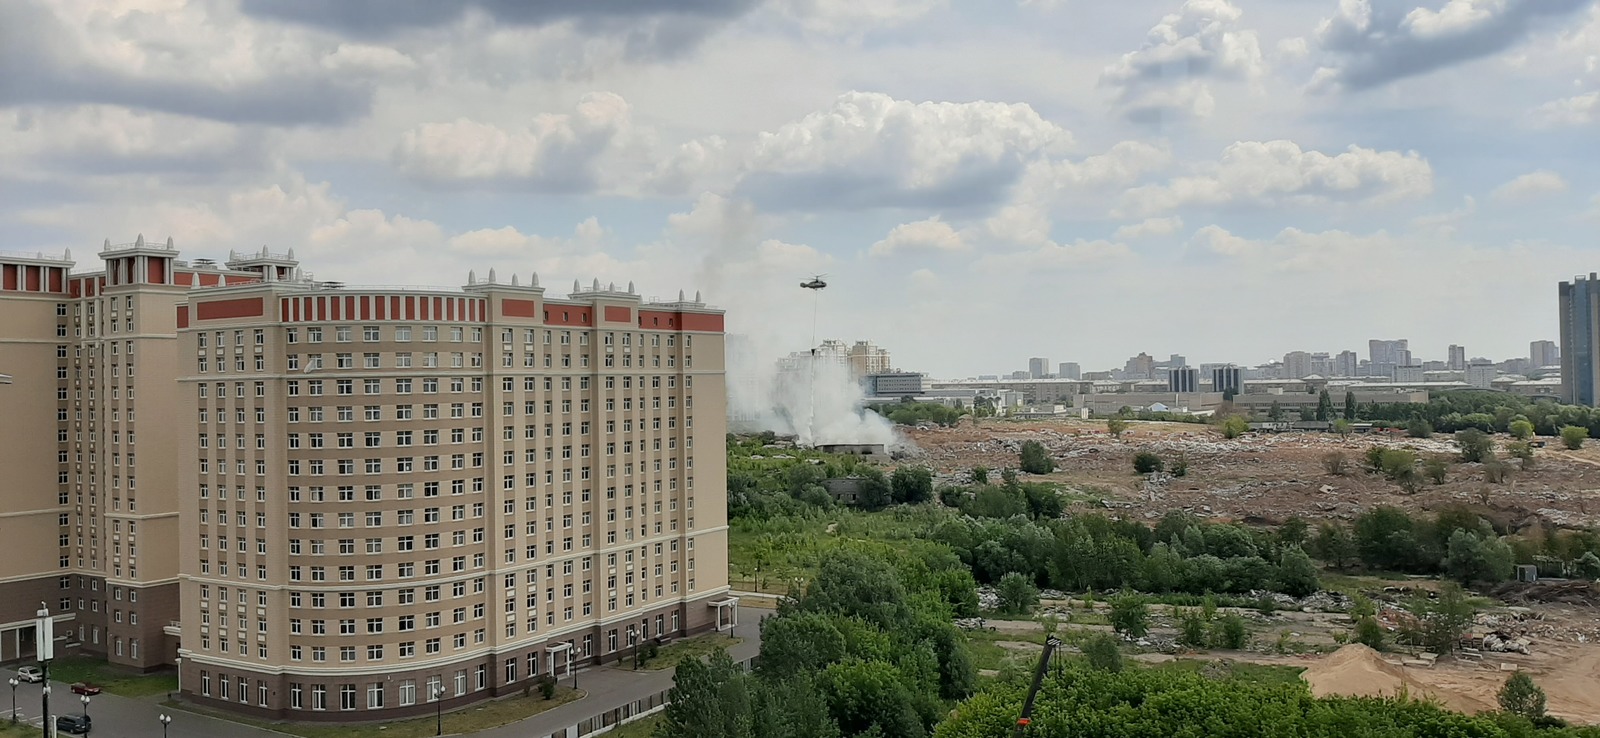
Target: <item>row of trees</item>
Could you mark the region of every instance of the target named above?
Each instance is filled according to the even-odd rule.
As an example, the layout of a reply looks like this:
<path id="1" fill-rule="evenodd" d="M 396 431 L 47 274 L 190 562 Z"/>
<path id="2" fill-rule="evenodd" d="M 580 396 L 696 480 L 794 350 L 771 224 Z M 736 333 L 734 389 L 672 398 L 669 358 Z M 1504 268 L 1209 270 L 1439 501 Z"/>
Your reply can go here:
<path id="1" fill-rule="evenodd" d="M 857 487 L 854 505 L 864 510 L 875 511 L 897 504 L 916 504 L 933 500 L 933 475 L 927 467 L 903 466 L 886 476 L 881 470 L 854 457 L 832 455 L 796 449 L 764 453 L 764 446 L 730 437 L 728 481 L 728 510 L 731 518 L 769 519 L 784 516 L 802 516 L 834 508 L 839 503 L 823 485 L 826 479 L 855 478 Z"/>
<path id="2" fill-rule="evenodd" d="M 1228 524 L 1207 524 L 1174 510 L 1153 529 L 1137 521 L 1113 520 L 1097 515 L 1081 515 L 1066 519 L 1030 519 L 1022 514 L 1009 519 L 952 518 L 934 526 L 927 538 L 950 546 L 980 583 L 997 583 L 1008 573 L 1019 573 L 1037 585 L 1072 591 L 1131 588 L 1154 593 L 1240 593 L 1264 588 L 1301 597 L 1318 589 L 1317 568 L 1300 546 L 1307 530 L 1301 522 L 1274 533 Z"/>
<path id="3" fill-rule="evenodd" d="M 1491 584 L 1509 579 L 1516 563 L 1546 563 L 1545 574 L 1558 574 L 1563 567 L 1578 575 L 1594 578 L 1600 577 L 1600 537 L 1589 531 L 1544 532 L 1540 529 L 1519 537 L 1501 536 L 1490 522 L 1468 508 L 1458 506 L 1442 510 L 1437 516 L 1413 515 L 1394 507 L 1380 506 L 1358 516 L 1349 527 L 1331 521 L 1321 524 L 1307 546 L 1313 554 L 1338 570 L 1360 565 L 1368 569 L 1419 574 L 1443 574 L 1464 584 Z"/>
<path id="4" fill-rule="evenodd" d="M 1426 404 L 1390 403 L 1361 405 L 1358 417 L 1393 427 L 1408 427 L 1416 421 L 1426 422 L 1434 431 L 1452 433 L 1472 427 L 1487 433 L 1508 433 L 1516 435 L 1520 429 L 1512 427 L 1519 421 L 1526 422 L 1530 433 L 1545 436 L 1560 436 L 1562 428 L 1569 426 L 1586 428 L 1588 437 L 1600 437 L 1600 409 L 1558 403 L 1552 399 L 1533 399 L 1483 390 L 1459 390 L 1434 394 Z"/>
<path id="5" fill-rule="evenodd" d="M 881 558 L 843 548 L 824 557 L 817 575 L 800 595 L 762 623 L 762 651 L 754 671 L 747 673 L 722 654 L 704 663 L 690 659 L 680 665 L 658 738 L 839 738 L 843 736 L 872 736 L 876 738 L 922 738 L 938 723 L 952 701 L 970 696 L 977 680 L 963 634 L 950 623 L 954 612 L 947 600 L 947 582 L 964 574 L 954 557 L 911 558 L 892 565 Z"/>

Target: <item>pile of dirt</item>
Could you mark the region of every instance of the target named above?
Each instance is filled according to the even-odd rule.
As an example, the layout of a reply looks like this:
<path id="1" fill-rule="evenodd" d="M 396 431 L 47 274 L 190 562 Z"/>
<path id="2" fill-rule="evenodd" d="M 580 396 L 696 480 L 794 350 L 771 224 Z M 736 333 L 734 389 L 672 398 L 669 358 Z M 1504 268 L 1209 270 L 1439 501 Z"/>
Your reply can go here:
<path id="1" fill-rule="evenodd" d="M 1313 695 L 1319 697 L 1336 696 L 1385 697 L 1391 698 L 1403 695 L 1413 699 L 1433 699 L 1446 708 L 1468 714 L 1493 709 L 1492 705 L 1462 690 L 1438 688 L 1410 675 L 1404 667 L 1390 663 L 1374 650 L 1361 644 L 1350 644 L 1322 659 L 1302 673 L 1302 678 L 1310 685 Z"/>
<path id="2" fill-rule="evenodd" d="M 1349 644 L 1314 664 L 1301 675 L 1311 687 L 1313 694 L 1318 697 L 1331 696 L 1393 697 L 1402 692 L 1417 693 L 1421 688 L 1406 676 L 1403 667 L 1386 662 L 1376 651 L 1362 644 Z"/>
<path id="3" fill-rule="evenodd" d="M 1600 590 L 1592 582 L 1581 580 L 1557 580 L 1551 579 L 1535 583 L 1515 582 L 1506 582 L 1488 593 L 1495 598 L 1510 604 L 1526 605 L 1538 603 L 1557 603 L 1595 607 L 1600 605 Z"/>

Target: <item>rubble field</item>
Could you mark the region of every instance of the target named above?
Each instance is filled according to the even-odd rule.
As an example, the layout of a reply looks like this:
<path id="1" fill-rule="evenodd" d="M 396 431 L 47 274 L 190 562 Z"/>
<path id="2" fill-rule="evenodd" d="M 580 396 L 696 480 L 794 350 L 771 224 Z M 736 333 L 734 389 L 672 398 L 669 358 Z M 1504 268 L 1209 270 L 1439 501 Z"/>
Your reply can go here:
<path id="1" fill-rule="evenodd" d="M 1025 480 L 1056 482 L 1072 495 L 1074 509 L 1156 521 L 1172 508 L 1217 521 L 1276 524 L 1296 515 L 1309 521 L 1348 520 L 1377 505 L 1391 505 L 1419 513 L 1462 504 L 1512 529 L 1600 526 L 1600 447 L 1568 452 L 1552 443 L 1538 450 L 1533 469 L 1514 468 L 1504 484 L 1488 483 L 1481 465 L 1452 463 L 1445 484 L 1426 483 L 1414 494 L 1362 469 L 1366 449 L 1373 445 L 1412 448 L 1421 458 L 1458 451 L 1447 435 L 1422 440 L 1384 434 L 1339 436 L 1321 433 L 1248 434 L 1229 441 L 1214 426 L 1133 421 L 1119 439 L 1108 433 L 1103 422 L 1068 420 L 1018 422 L 989 420 L 953 428 L 921 427 L 904 431 L 917 448 L 915 461 L 933 466 L 940 484 L 968 483 L 972 467 L 1015 468 L 1023 441 L 1040 441 L 1055 460 L 1058 471 L 1048 475 L 1023 475 Z M 1577 723 L 1600 724 L 1600 590 L 1589 583 L 1543 581 L 1536 585 L 1509 583 L 1484 594 L 1504 603 L 1480 614 L 1462 654 L 1437 658 L 1417 653 L 1374 653 L 1355 646 L 1338 650 L 1338 634 L 1349 633 L 1349 618 L 1324 602 L 1280 602 L 1285 609 L 1268 618 L 1242 609 L 1257 637 L 1252 651 L 1190 654 L 1185 657 L 1303 666 L 1317 694 L 1361 694 L 1385 687 L 1433 696 L 1452 708 L 1470 712 L 1497 708 L 1496 694 L 1510 671 L 1527 671 L 1547 693 L 1550 713 Z M 1145 450 L 1188 462 L 1186 476 L 1147 479 L 1132 472 L 1132 455 Z M 1175 625 L 1166 609 L 1153 605 L 1154 629 L 1142 645 L 1151 655 L 1175 652 Z M 1408 587 L 1429 588 L 1429 582 L 1410 581 L 1379 592 L 1379 621 L 1392 633 L 1406 616 L 1395 603 Z M 1041 612 L 1064 615 L 1080 604 L 1047 591 Z M 1022 635 L 1043 627 L 1033 621 L 988 621 L 987 626 Z M 1272 639 L 1287 632 L 1287 639 L 1319 653 L 1273 654 Z M 1327 472 L 1323 457 L 1341 451 L 1348 469 L 1342 476 Z M 1508 438 L 1495 438 L 1502 459 Z"/>

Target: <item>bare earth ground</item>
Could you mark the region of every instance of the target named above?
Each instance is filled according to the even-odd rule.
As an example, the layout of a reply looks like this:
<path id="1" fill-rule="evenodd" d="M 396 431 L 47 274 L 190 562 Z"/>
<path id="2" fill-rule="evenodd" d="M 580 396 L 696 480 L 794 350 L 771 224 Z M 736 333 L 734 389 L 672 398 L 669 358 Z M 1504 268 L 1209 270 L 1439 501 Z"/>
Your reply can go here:
<path id="1" fill-rule="evenodd" d="M 1422 456 L 1455 453 L 1450 438 L 1414 439 L 1385 435 L 1338 437 L 1332 434 L 1249 435 L 1229 441 L 1212 427 L 1191 424 L 1134 422 L 1120 439 L 1111 437 L 1102 421 L 995 421 L 906 431 L 944 483 L 961 480 L 972 467 L 1014 468 L 1022 441 L 1041 441 L 1056 460 L 1058 471 L 1040 478 L 1059 483 L 1075 494 L 1074 508 L 1154 521 L 1174 508 L 1212 519 L 1274 524 L 1296 515 L 1311 521 L 1351 518 L 1379 504 L 1432 512 L 1449 505 L 1465 505 L 1511 529 L 1600 526 L 1600 447 L 1567 452 L 1551 438 L 1531 470 L 1515 470 L 1504 485 L 1486 482 L 1481 465 L 1452 464 L 1444 485 L 1427 484 L 1410 496 L 1392 483 L 1361 470 L 1365 448 L 1375 444 L 1412 448 Z M 1432 667 L 1401 665 L 1398 654 L 1384 654 L 1381 659 L 1424 693 L 1457 710 L 1495 709 L 1495 696 L 1510 669 L 1526 670 L 1547 693 L 1550 713 L 1579 723 L 1600 724 L 1600 608 L 1589 605 L 1533 603 L 1523 608 L 1497 608 L 1480 617 L 1479 633 L 1499 627 L 1530 639 L 1530 654 L 1485 653 L 1481 662 L 1444 658 Z M 1195 658 L 1224 658 L 1254 663 L 1349 669 L 1377 667 L 1343 657 L 1335 664 L 1325 652 L 1338 648 L 1333 634 L 1348 632 L 1349 620 L 1344 614 L 1279 613 L 1266 618 L 1247 610 L 1258 646 L 1283 634 L 1297 649 L 1324 651 L 1320 655 L 1237 652 L 1189 655 Z M 1154 450 L 1169 461 L 1181 454 L 1188 462 L 1188 475 L 1151 484 L 1131 472 L 1131 457 L 1139 450 Z M 1000 633 L 1035 634 L 1043 628 L 1037 622 L 990 622 Z M 1328 474 L 1323 456 L 1342 451 L 1350 469 L 1343 477 Z M 1172 637 L 1171 619 L 1158 613 L 1153 638 Z M 1104 626 L 1062 624 L 1063 628 L 1100 629 Z"/>

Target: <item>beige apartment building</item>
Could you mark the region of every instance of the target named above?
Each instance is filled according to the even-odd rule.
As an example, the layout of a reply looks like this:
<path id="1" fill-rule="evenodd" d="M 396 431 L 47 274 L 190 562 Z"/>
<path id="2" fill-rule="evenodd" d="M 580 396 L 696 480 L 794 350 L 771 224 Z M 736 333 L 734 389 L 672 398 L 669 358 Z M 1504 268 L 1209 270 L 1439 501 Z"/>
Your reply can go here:
<path id="1" fill-rule="evenodd" d="M 574 665 L 621 657 L 635 643 L 733 625 L 736 605 L 727 588 L 723 316 L 696 300 L 645 304 L 630 288 L 577 288 L 564 299 L 547 298 L 539 284 L 472 280 L 461 290 L 360 289 L 302 281 L 292 258 L 266 255 L 258 282 L 193 290 L 177 310 L 179 375 L 175 413 L 185 431 L 176 457 L 181 516 L 181 691 L 203 703 L 291 719 L 371 720 L 447 707 L 523 689 L 541 676 L 566 676 Z"/>
<path id="2" fill-rule="evenodd" d="M 87 652 L 139 669 L 179 664 L 181 690 L 196 701 L 272 717 L 333 720 L 386 719 L 521 690 L 535 679 L 629 653 L 631 644 L 731 626 L 738 616 L 726 582 L 725 401 L 722 313 L 694 299 L 657 303 L 599 284 L 548 300 L 539 284 L 470 279 L 463 289 L 363 289 L 307 280 L 292 254 L 232 254 L 225 265 L 180 261 L 174 247 L 141 239 L 102 249 L 103 271 L 74 274 L 71 256 L 0 255 L 0 372 L 14 379 L 0 386 L 0 469 L 5 469 L 0 534 L 10 545 L 0 564 L 0 660 L 29 659 L 35 650 L 33 612 L 44 601 L 55 615 L 58 650 Z"/>
<path id="3" fill-rule="evenodd" d="M 100 271 L 75 273 L 72 255 L 0 254 L 0 373 L 12 376 L 11 384 L 0 384 L 0 528 L 7 554 L 0 557 L 0 661 L 30 659 L 36 650 L 34 612 L 43 604 L 53 612 L 58 653 L 86 652 L 140 670 L 172 663 L 177 655 L 178 581 L 178 484 L 176 460 L 180 427 L 172 413 L 177 401 L 176 308 L 193 285 L 249 280 L 259 275 L 231 268 L 210 270 L 198 277 L 190 266 L 177 260 L 171 243 L 145 242 L 142 236 L 133 243 L 103 246 Z"/>

